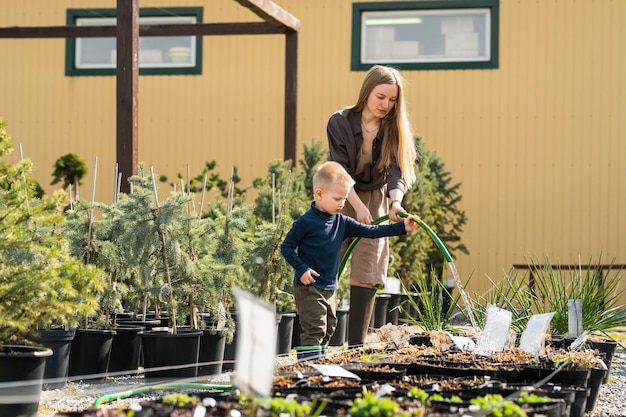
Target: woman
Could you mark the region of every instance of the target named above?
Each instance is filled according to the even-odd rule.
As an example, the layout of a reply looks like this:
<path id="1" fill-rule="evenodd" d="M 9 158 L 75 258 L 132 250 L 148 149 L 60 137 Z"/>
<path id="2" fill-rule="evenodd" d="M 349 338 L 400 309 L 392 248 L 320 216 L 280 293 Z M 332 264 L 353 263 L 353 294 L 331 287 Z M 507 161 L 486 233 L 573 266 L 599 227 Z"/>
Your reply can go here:
<path id="1" fill-rule="evenodd" d="M 402 220 L 397 213 L 405 211 L 401 204 L 404 194 L 416 180 L 415 163 L 417 156 L 414 139 L 405 106 L 403 80 L 398 71 L 390 67 L 376 65 L 369 70 L 364 79 L 356 104 L 336 112 L 330 118 L 327 126 L 330 160 L 341 163 L 356 182 L 350 192 L 343 213 L 367 224 L 388 212 L 391 220 L 395 222 Z M 350 281 L 350 307 L 348 341 L 349 345 L 360 345 L 364 343 L 375 302 L 377 288 L 384 286 L 388 265 L 388 238 L 378 239 L 363 239 L 352 251 Z M 342 257 L 350 243 L 347 239 L 342 247 Z"/>

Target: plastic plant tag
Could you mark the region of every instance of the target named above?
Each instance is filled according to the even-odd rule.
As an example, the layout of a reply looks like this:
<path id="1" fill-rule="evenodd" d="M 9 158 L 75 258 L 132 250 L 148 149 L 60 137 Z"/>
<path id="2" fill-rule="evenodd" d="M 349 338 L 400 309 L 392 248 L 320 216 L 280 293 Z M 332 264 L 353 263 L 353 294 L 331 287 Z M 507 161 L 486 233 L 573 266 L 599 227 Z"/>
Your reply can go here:
<path id="1" fill-rule="evenodd" d="M 550 312 L 531 316 L 521 336 L 519 347 L 524 351 L 535 356 L 542 354 L 545 348 L 545 336 L 549 328 L 551 320 L 555 314 L 554 312 Z"/>
<path id="2" fill-rule="evenodd" d="M 338 365 L 309 364 L 310 366 L 317 370 L 321 374 L 325 376 L 339 377 L 350 378 L 360 380 L 360 377 L 357 375 Z"/>
<path id="3" fill-rule="evenodd" d="M 221 331 L 225 329 L 226 323 L 226 310 L 222 302 L 220 302 L 218 306 L 218 319 L 216 327 L 216 330 Z"/>
<path id="4" fill-rule="evenodd" d="M 485 326 L 478 339 L 477 353 L 499 352 L 503 351 L 508 339 L 508 335 L 512 319 L 512 313 L 509 311 L 493 305 L 488 306 L 486 311 L 487 317 Z"/>
<path id="5" fill-rule="evenodd" d="M 578 299 L 573 300 L 568 300 L 568 337 L 577 337 L 583 332 L 582 317 L 582 300 Z"/>
<path id="6" fill-rule="evenodd" d="M 235 286 L 233 290 L 238 310 L 238 316 L 237 329 L 239 342 L 236 347 L 236 355 L 235 370 L 233 374 L 233 384 L 243 392 L 251 396 L 270 397 L 273 382 L 276 346 L 276 315 L 273 305 Z"/>
<path id="7" fill-rule="evenodd" d="M 579 349 L 585 342 L 587 339 L 589 335 L 587 331 L 584 331 L 572 342 L 568 349 L 571 351 L 575 351 Z"/>
<path id="8" fill-rule="evenodd" d="M 194 408 L 194 412 L 192 417 L 204 417 L 206 414 L 206 408 L 202 405 L 198 405 Z"/>
<path id="9" fill-rule="evenodd" d="M 394 277 L 387 277 L 385 282 L 384 293 L 393 294 L 400 294 L 401 292 L 401 284 L 400 280 Z"/>
<path id="10" fill-rule="evenodd" d="M 463 336 L 458 336 L 449 334 L 449 336 L 455 345 L 463 352 L 471 352 L 475 350 L 476 346 L 474 340 L 469 337 Z"/>
<path id="11" fill-rule="evenodd" d="M 395 388 L 389 384 L 385 383 L 386 384 L 381 385 L 379 389 L 377 391 L 375 395 L 375 398 L 379 398 L 388 396 L 392 394 L 395 390 Z"/>

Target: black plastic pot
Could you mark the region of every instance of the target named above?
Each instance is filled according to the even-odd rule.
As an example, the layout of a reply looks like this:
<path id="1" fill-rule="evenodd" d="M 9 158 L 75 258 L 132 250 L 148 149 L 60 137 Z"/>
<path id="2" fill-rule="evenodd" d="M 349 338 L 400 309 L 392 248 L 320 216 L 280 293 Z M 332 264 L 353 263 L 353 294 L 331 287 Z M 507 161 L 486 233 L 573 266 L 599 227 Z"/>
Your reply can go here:
<path id="1" fill-rule="evenodd" d="M 43 387 L 45 389 L 61 389 L 66 386 L 69 369 L 69 361 L 71 344 L 75 336 L 75 329 L 68 329 L 58 328 L 60 329 L 40 330 L 38 336 L 32 340 L 52 350 L 52 355 L 46 359 Z"/>
<path id="2" fill-rule="evenodd" d="M 386 321 L 394 325 L 399 325 L 399 320 L 400 314 L 399 305 L 402 300 L 402 294 L 389 293 L 390 297 L 388 305 L 388 308 L 386 316 Z"/>
<path id="3" fill-rule="evenodd" d="M 279 355 L 285 355 L 290 353 L 292 341 L 294 322 L 296 317 L 296 313 L 276 313 L 280 318 L 277 329 L 276 353 Z"/>
<path id="4" fill-rule="evenodd" d="M 92 383 L 104 383 L 106 380 L 113 338 L 116 333 L 114 330 L 102 329 L 77 329 L 73 340 L 71 344 L 70 361 L 68 376 L 73 379 L 85 381 Z"/>
<path id="5" fill-rule="evenodd" d="M 198 364 L 198 376 L 205 376 L 218 375 L 222 373 L 226 338 L 223 332 L 204 329 L 200 341 L 200 346 Z"/>
<path id="6" fill-rule="evenodd" d="M 197 371 L 200 343 L 200 338 L 203 332 L 199 330 L 180 331 L 175 334 L 165 331 L 151 330 L 142 332 L 142 349 L 144 361 L 144 369 L 146 381 L 154 382 L 188 378 L 192 378 L 197 376 Z"/>
<path id="7" fill-rule="evenodd" d="M 46 359 L 53 354 L 52 350 L 47 348 L 38 348 L 30 346 L 14 345 L 4 345 L 0 351 L 0 384 L 7 383 L 16 383 L 15 386 L 0 387 L 0 416 L 34 416 L 38 413 L 39 401 L 45 368 Z"/>
<path id="8" fill-rule="evenodd" d="M 225 372 L 229 372 L 234 370 L 235 366 L 235 360 L 238 337 L 237 326 L 233 333 L 233 338 L 231 342 L 226 344 L 224 353 L 223 370 Z M 231 311 L 230 314 L 233 320 L 237 321 L 237 311 Z"/>
<path id="9" fill-rule="evenodd" d="M 387 315 L 389 303 L 392 295 L 388 294 L 381 293 L 376 295 L 374 310 L 370 323 L 370 327 L 377 329 L 383 326 L 387 323 Z"/>
<path id="10" fill-rule="evenodd" d="M 587 387 L 588 382 L 590 375 L 590 371 L 587 369 L 564 369 L 555 374 L 548 382 L 550 383 L 580 387 Z M 525 382 L 535 383 L 549 376 L 555 370 L 553 369 L 538 368 L 532 367 L 524 368 Z"/>
<path id="11" fill-rule="evenodd" d="M 590 341 L 586 344 L 592 349 L 596 349 L 602 354 L 604 354 L 604 361 L 608 369 L 602 381 L 603 384 L 608 382 L 609 377 L 611 369 L 612 360 L 617 347 L 617 342 L 613 340 L 607 340 L 603 341 Z"/>
<path id="12" fill-rule="evenodd" d="M 294 322 L 292 334 L 292 339 L 291 348 L 295 348 L 300 345 L 301 326 L 300 325 L 299 316 L 296 312 L 296 317 L 294 318 Z"/>
<path id="13" fill-rule="evenodd" d="M 592 411 L 595 407 L 601 384 L 607 372 L 605 369 L 591 368 L 587 386 L 589 389 L 589 396 L 587 400 L 585 411 L 588 412 Z"/>
<path id="14" fill-rule="evenodd" d="M 110 360 L 108 368 L 109 372 L 122 372 L 134 373 L 138 370 L 141 352 L 141 333 L 146 329 L 142 326 L 136 325 L 118 325 L 112 343 Z"/>
<path id="15" fill-rule="evenodd" d="M 329 346 L 343 346 L 347 339 L 347 334 L 349 313 L 349 309 L 337 309 L 336 313 L 337 317 L 337 326 L 334 333 L 331 338 L 329 342 Z"/>
<path id="16" fill-rule="evenodd" d="M 411 297 L 413 301 L 416 305 L 414 305 L 410 302 L 409 297 L 406 293 L 402 293 L 400 297 L 398 304 L 402 307 L 402 311 L 399 311 L 398 320 L 400 324 L 408 323 L 412 323 L 412 320 L 416 318 L 417 314 L 417 308 L 420 308 L 421 303 L 420 302 L 419 293 L 411 293 Z"/>

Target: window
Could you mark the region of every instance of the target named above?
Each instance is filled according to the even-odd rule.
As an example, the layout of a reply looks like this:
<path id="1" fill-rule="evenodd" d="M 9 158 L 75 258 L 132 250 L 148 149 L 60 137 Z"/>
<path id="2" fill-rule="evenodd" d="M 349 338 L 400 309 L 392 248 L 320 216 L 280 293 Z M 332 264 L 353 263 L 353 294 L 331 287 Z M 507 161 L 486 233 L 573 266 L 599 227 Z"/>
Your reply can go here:
<path id="1" fill-rule="evenodd" d="M 141 75 L 152 74 L 201 74 L 201 56 L 202 36 L 141 36 L 139 40 L 139 70 Z M 88 38 L 67 39 L 66 44 L 66 75 L 115 75 L 116 71 L 117 50 L 115 37 Z M 139 25 L 190 24 L 202 22 L 202 8 L 172 8 L 162 9 L 145 8 L 140 10 Z M 69 9 L 67 13 L 67 24 L 79 26 L 116 26 L 116 9 Z"/>
<path id="2" fill-rule="evenodd" d="M 391 65 L 400 69 L 445 69 L 498 68 L 498 0 L 441 0 L 439 1 L 420 1 L 373 3 L 353 3 L 352 70 L 366 70 L 375 64 Z"/>

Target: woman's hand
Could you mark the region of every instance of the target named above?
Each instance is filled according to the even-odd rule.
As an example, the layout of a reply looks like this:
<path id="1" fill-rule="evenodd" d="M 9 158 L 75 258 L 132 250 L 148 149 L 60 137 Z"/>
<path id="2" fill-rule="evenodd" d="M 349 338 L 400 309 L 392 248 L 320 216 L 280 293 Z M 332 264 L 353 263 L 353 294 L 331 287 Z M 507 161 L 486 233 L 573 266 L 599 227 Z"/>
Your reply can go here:
<path id="1" fill-rule="evenodd" d="M 368 225 L 372 224 L 373 220 L 372 216 L 368 208 L 363 203 L 357 211 L 356 209 L 356 219 L 360 222 Z"/>
<path id="2" fill-rule="evenodd" d="M 398 203 L 396 203 L 391 205 L 390 210 L 389 217 L 391 221 L 397 222 L 402 220 L 402 217 L 397 214 L 398 213 L 402 213 L 406 212 L 404 208 Z"/>
<path id="3" fill-rule="evenodd" d="M 311 269 L 308 269 L 300 278 L 301 283 L 304 285 L 309 285 L 316 282 L 317 281 L 313 278 L 315 277 L 319 277 L 319 273 Z"/>

